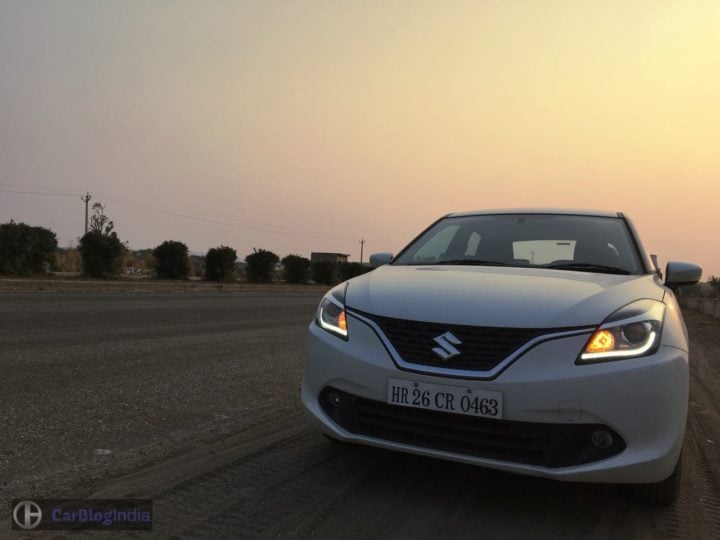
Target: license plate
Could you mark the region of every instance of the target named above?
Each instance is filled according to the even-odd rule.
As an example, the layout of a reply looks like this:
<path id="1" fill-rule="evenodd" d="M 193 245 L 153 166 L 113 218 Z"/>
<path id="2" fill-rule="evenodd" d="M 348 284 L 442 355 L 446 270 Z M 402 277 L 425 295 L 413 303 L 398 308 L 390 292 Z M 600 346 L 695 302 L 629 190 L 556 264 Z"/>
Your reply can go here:
<path id="1" fill-rule="evenodd" d="M 499 392 L 472 389 L 464 387 L 445 385 L 441 385 L 396 379 L 388 379 L 387 402 L 394 405 L 473 416 L 496 418 L 502 418 L 503 395 Z"/>

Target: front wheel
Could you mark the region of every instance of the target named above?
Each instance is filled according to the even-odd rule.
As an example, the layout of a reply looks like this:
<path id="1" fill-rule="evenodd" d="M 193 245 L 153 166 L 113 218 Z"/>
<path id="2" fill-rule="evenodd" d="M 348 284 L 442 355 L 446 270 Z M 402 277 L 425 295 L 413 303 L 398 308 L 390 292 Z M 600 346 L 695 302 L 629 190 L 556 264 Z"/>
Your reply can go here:
<path id="1" fill-rule="evenodd" d="M 668 478 L 658 483 L 646 484 L 642 484 L 635 486 L 635 495 L 640 499 L 662 505 L 670 505 L 676 501 L 680 492 L 682 473 L 682 453 L 673 472 Z"/>

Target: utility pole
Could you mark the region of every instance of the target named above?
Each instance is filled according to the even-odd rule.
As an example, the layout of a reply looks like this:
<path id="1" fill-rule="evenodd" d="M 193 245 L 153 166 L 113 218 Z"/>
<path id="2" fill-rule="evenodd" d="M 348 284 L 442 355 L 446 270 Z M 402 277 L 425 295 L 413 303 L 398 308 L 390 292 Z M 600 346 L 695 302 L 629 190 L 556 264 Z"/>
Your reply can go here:
<path id="1" fill-rule="evenodd" d="M 84 229 L 86 235 L 88 231 L 88 204 L 92 197 L 91 196 L 87 191 L 85 196 L 81 196 L 81 200 L 85 203 L 85 225 Z"/>
<path id="2" fill-rule="evenodd" d="M 361 246 L 360 260 L 360 264 L 364 263 L 363 262 L 363 255 L 365 240 L 363 239 L 362 238 L 359 242 Z"/>

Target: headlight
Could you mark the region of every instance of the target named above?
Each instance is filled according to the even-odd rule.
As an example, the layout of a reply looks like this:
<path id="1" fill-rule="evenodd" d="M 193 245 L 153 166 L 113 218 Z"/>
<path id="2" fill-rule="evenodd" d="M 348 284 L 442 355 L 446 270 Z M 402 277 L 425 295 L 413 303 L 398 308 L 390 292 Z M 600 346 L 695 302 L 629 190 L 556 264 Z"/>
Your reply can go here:
<path id="1" fill-rule="evenodd" d="M 345 283 L 330 290 L 321 301 L 317 311 L 316 320 L 319 326 L 329 332 L 343 339 L 347 340 L 348 336 L 347 321 L 347 316 L 344 303 L 347 284 Z"/>
<path id="2" fill-rule="evenodd" d="M 576 363 L 583 364 L 616 360 L 643 356 L 652 354 L 658 350 L 666 306 L 661 302 L 647 299 L 637 301 L 621 308 L 608 317 L 605 321 L 592 335 L 586 344 Z"/>

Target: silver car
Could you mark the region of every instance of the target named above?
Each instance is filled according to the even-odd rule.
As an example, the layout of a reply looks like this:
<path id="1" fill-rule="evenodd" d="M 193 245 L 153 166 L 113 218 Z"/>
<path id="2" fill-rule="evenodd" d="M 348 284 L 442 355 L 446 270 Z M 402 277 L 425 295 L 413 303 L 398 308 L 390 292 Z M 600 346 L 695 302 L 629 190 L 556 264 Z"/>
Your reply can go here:
<path id="1" fill-rule="evenodd" d="M 378 269 L 332 288 L 322 300 L 310 328 L 301 400 L 319 429 L 333 439 L 560 480 L 636 484 L 641 495 L 664 504 L 674 501 L 679 492 L 681 457 L 688 405 L 688 338 L 674 292 L 679 286 L 698 282 L 702 268 L 689 263 L 669 262 L 663 276 L 642 244 L 630 220 L 621 213 L 547 210 L 504 210 L 450 214 L 436 221 L 396 256 L 380 253 L 370 259 Z"/>

